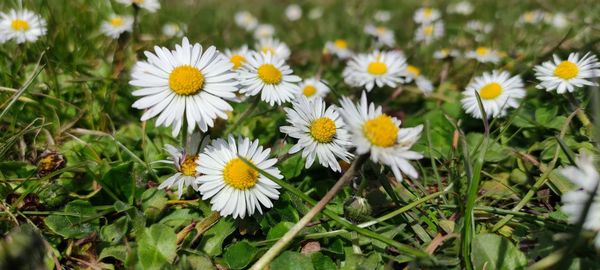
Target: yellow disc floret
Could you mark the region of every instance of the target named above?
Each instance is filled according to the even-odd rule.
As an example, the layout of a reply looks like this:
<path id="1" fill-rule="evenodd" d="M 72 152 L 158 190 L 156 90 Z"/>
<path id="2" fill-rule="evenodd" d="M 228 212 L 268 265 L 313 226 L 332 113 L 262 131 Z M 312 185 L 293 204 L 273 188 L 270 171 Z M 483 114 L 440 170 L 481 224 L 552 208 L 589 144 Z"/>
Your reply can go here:
<path id="1" fill-rule="evenodd" d="M 342 49 L 346 49 L 348 46 L 348 44 L 346 40 L 342 39 L 339 39 L 335 40 L 335 46 L 338 48 Z"/>
<path id="2" fill-rule="evenodd" d="M 423 28 L 423 33 L 428 36 L 432 35 L 434 30 L 434 29 L 433 25 L 429 25 Z"/>
<path id="3" fill-rule="evenodd" d="M 306 97 L 310 97 L 314 95 L 317 91 L 316 87 L 315 87 L 312 85 L 306 85 L 303 89 L 303 93 Z"/>
<path id="4" fill-rule="evenodd" d="M 487 84 L 482 87 L 479 92 L 480 97 L 483 99 L 489 100 L 494 99 L 499 96 L 502 92 L 502 86 L 496 82 L 492 82 L 492 83 Z"/>
<path id="5" fill-rule="evenodd" d="M 234 64 L 233 69 L 237 69 L 241 67 L 244 62 L 246 61 L 245 57 L 241 55 L 235 54 L 230 57 L 230 62 Z"/>
<path id="6" fill-rule="evenodd" d="M 336 127 L 335 122 L 331 119 L 326 117 L 322 117 L 313 121 L 310 126 L 310 134 L 313 138 L 315 140 L 320 143 L 328 143 L 332 141 L 336 133 Z"/>
<path id="7" fill-rule="evenodd" d="M 248 189 L 254 187 L 258 179 L 259 172 L 253 169 L 245 163 L 245 162 L 238 158 L 234 158 L 226 164 L 223 172 L 223 176 L 225 183 L 232 187 L 236 189 L 243 190 Z"/>
<path id="8" fill-rule="evenodd" d="M 201 90 L 203 86 L 204 82 L 204 77 L 200 70 L 196 68 L 189 65 L 183 65 L 175 68 L 171 73 L 169 77 L 169 85 L 172 91 L 177 94 L 186 96 L 195 94 Z"/>
<path id="9" fill-rule="evenodd" d="M 419 76 L 421 72 L 420 69 L 412 65 L 408 65 L 406 68 L 406 71 L 415 77 Z"/>
<path id="10" fill-rule="evenodd" d="M 573 78 L 577 76 L 579 72 L 577 65 L 572 62 L 568 61 L 563 61 L 555 68 L 554 73 L 554 75 L 562 79 L 568 80 Z"/>
<path id="11" fill-rule="evenodd" d="M 363 131 L 366 138 L 374 145 L 381 147 L 389 147 L 395 144 L 397 137 L 399 129 L 395 123 L 393 122 L 391 117 L 385 114 L 379 116 L 369 120 L 364 123 L 363 127 Z"/>
<path id="12" fill-rule="evenodd" d="M 281 71 L 271 64 L 262 64 L 258 69 L 258 76 L 264 83 L 269 84 L 278 84 L 280 83 L 282 79 L 282 75 Z"/>
<path id="13" fill-rule="evenodd" d="M 186 156 L 186 157 L 181 165 L 180 170 L 181 173 L 186 176 L 196 176 L 197 172 L 196 169 L 197 165 L 196 162 L 199 156 L 195 155 L 189 155 L 191 156 Z"/>
<path id="14" fill-rule="evenodd" d="M 386 74 L 387 70 L 387 68 L 386 64 L 377 60 L 378 61 L 370 62 L 367 68 L 367 72 L 373 75 L 379 76 L 380 75 Z"/>
<path id="15" fill-rule="evenodd" d="M 18 19 L 16 19 L 11 22 L 11 28 L 16 31 L 25 31 L 29 29 L 30 27 L 28 22 L 24 20 Z"/>
<path id="16" fill-rule="evenodd" d="M 112 18 L 110 22 L 113 27 L 118 27 L 123 25 L 124 23 L 124 21 L 122 17 L 115 17 L 113 18 Z"/>
<path id="17" fill-rule="evenodd" d="M 476 52 L 476 54 L 480 56 L 484 56 L 488 54 L 489 53 L 489 49 L 485 47 L 478 47 L 475 52 Z"/>

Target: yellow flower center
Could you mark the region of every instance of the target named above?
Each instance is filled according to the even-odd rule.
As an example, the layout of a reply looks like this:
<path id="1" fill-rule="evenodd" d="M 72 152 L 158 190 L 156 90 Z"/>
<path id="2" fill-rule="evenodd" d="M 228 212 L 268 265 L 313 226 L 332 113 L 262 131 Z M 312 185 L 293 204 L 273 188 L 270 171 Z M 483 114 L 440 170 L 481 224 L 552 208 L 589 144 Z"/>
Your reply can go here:
<path id="1" fill-rule="evenodd" d="M 382 26 L 378 27 L 377 26 L 376 31 L 377 33 L 382 34 L 386 32 L 387 30 L 388 29 Z"/>
<path id="2" fill-rule="evenodd" d="M 124 22 L 123 18 L 119 17 L 114 17 L 116 18 L 112 18 L 110 22 L 112 26 L 117 27 L 121 26 L 125 23 Z"/>
<path id="3" fill-rule="evenodd" d="M 579 72 L 577 65 L 572 62 L 568 61 L 563 61 L 555 68 L 554 73 L 554 75 L 560 78 L 567 80 L 571 79 L 577 76 Z"/>
<path id="4" fill-rule="evenodd" d="M 201 90 L 203 86 L 204 82 L 204 77 L 200 70 L 196 68 L 189 65 L 183 65 L 175 68 L 171 73 L 169 77 L 169 85 L 172 91 L 177 94 L 186 96 L 195 94 Z"/>
<path id="5" fill-rule="evenodd" d="M 336 133 L 336 127 L 335 122 L 331 119 L 326 117 L 322 117 L 313 121 L 310 126 L 310 134 L 317 142 L 322 143 L 328 143 L 332 141 Z"/>
<path id="6" fill-rule="evenodd" d="M 389 147 L 395 144 L 397 136 L 399 129 L 394 123 L 391 117 L 385 114 L 383 114 L 375 118 L 369 120 L 365 122 L 363 126 L 363 130 L 364 134 L 369 141 L 374 145 L 381 147 Z"/>
<path id="7" fill-rule="evenodd" d="M 338 48 L 342 49 L 346 49 L 348 46 L 348 44 L 346 40 L 342 39 L 339 39 L 335 40 L 335 46 Z"/>
<path id="8" fill-rule="evenodd" d="M 233 69 L 237 69 L 241 67 L 244 62 L 246 61 L 245 57 L 241 56 L 242 55 L 234 54 L 236 55 L 232 55 L 230 59 L 230 62 L 234 64 Z"/>
<path id="9" fill-rule="evenodd" d="M 387 67 L 385 63 L 381 62 L 378 60 L 377 60 L 370 63 L 369 64 L 367 69 L 368 73 L 372 74 L 373 75 L 381 75 L 386 74 L 387 70 Z"/>
<path id="10" fill-rule="evenodd" d="M 433 12 L 434 11 L 430 8 L 425 8 L 423 11 L 423 15 L 428 18 L 432 16 Z"/>
<path id="11" fill-rule="evenodd" d="M 427 26 L 423 28 L 423 33 L 428 36 L 429 36 L 433 34 L 434 27 L 431 25 Z"/>
<path id="12" fill-rule="evenodd" d="M 197 165 L 196 162 L 198 158 L 198 155 L 192 155 L 190 156 L 186 156 L 186 157 L 183 163 L 181 164 L 180 171 L 183 175 L 188 176 L 196 176 L 197 172 L 196 169 Z"/>
<path id="13" fill-rule="evenodd" d="M 499 96 L 502 92 L 502 86 L 496 82 L 492 82 L 492 83 L 487 84 L 480 89 L 479 94 L 482 99 L 484 99 L 488 100 L 493 99 Z"/>
<path id="14" fill-rule="evenodd" d="M 476 54 L 480 56 L 484 56 L 488 54 L 489 53 L 489 49 L 485 47 L 478 47 L 476 50 Z"/>
<path id="15" fill-rule="evenodd" d="M 421 72 L 420 69 L 412 65 L 408 65 L 406 68 L 406 71 L 411 74 L 415 77 L 419 76 Z"/>
<path id="16" fill-rule="evenodd" d="M 259 77 L 264 83 L 269 84 L 277 84 L 281 83 L 282 75 L 281 71 L 271 64 L 262 64 L 258 69 L 258 75 Z"/>
<path id="17" fill-rule="evenodd" d="M 145 1 L 146 0 L 132 0 L 133 3 L 139 5 L 143 4 Z"/>
<path id="18" fill-rule="evenodd" d="M 223 175 L 225 183 L 234 188 L 241 190 L 252 188 L 256 183 L 258 179 L 259 172 L 253 169 L 240 159 L 236 158 L 229 161 L 226 165 L 224 169 Z"/>
<path id="19" fill-rule="evenodd" d="M 28 22 L 24 20 L 18 19 L 16 19 L 11 22 L 11 28 L 16 31 L 25 31 L 29 29 L 30 27 Z"/>
<path id="20" fill-rule="evenodd" d="M 262 52 L 266 54 L 268 52 L 270 52 L 271 55 L 275 55 L 275 51 L 276 52 L 274 48 L 270 47 L 263 47 L 261 50 Z"/>
<path id="21" fill-rule="evenodd" d="M 307 97 L 310 97 L 314 95 L 317 91 L 316 87 L 315 87 L 312 85 L 306 85 L 303 90 L 303 94 Z"/>

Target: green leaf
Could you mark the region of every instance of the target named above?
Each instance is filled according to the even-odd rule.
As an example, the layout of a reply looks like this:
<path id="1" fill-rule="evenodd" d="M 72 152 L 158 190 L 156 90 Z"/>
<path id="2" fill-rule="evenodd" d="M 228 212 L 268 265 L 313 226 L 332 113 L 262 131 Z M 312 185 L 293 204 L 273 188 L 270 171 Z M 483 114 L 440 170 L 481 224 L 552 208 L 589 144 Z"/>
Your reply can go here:
<path id="1" fill-rule="evenodd" d="M 149 220 L 154 220 L 159 217 L 159 216 L 166 206 L 168 201 L 165 190 L 160 190 L 153 188 L 147 190 L 143 192 L 142 197 L 142 209 L 146 218 L 151 219 Z"/>
<path id="2" fill-rule="evenodd" d="M 333 260 L 329 257 L 324 255 L 320 252 L 316 252 L 311 254 L 311 259 L 315 270 L 335 270 L 338 268 L 337 267 Z"/>
<path id="3" fill-rule="evenodd" d="M 553 121 L 556 117 L 558 111 L 558 107 L 556 106 L 551 106 L 547 107 L 541 107 L 535 110 L 535 119 L 540 125 L 545 126 Z"/>
<path id="4" fill-rule="evenodd" d="M 145 230 L 138 242 L 138 265 L 143 269 L 163 269 L 165 265 L 170 264 L 176 256 L 176 235 L 172 228 L 162 224 L 155 224 Z"/>
<path id="5" fill-rule="evenodd" d="M 127 258 L 128 253 L 126 247 L 122 245 L 119 245 L 115 246 L 110 246 L 103 248 L 99 256 L 99 260 L 101 260 L 108 257 L 112 257 L 120 261 L 125 262 Z"/>
<path id="6" fill-rule="evenodd" d="M 130 204 L 134 203 L 133 202 L 133 198 L 135 190 L 135 181 L 132 174 L 133 162 L 126 162 L 111 168 L 99 181 L 99 182 L 110 195 L 111 193 L 119 199 Z"/>
<path id="7" fill-rule="evenodd" d="M 304 168 L 305 164 L 300 154 L 296 154 L 282 162 L 278 167 L 280 168 L 281 172 L 285 179 L 290 179 L 300 175 L 300 174 Z"/>
<path id="8" fill-rule="evenodd" d="M 171 213 L 163 218 L 159 221 L 160 223 L 176 228 L 180 227 L 190 224 L 193 218 L 194 219 L 198 220 L 200 217 L 197 212 L 193 212 L 188 209 L 177 209 Z"/>
<path id="9" fill-rule="evenodd" d="M 507 239 L 495 234 L 477 234 L 472 241 L 473 247 L 471 256 L 474 263 L 475 269 L 496 269 L 500 270 L 504 269 L 506 270 L 521 269 L 527 266 L 527 260 L 524 254 L 511 242 Z"/>
<path id="10" fill-rule="evenodd" d="M 233 220 L 228 218 L 223 218 L 211 228 L 205 232 L 199 245 L 200 249 L 208 255 L 211 256 L 219 256 L 222 252 L 222 246 L 225 239 L 226 238 L 235 231 L 235 228 Z"/>
<path id="11" fill-rule="evenodd" d="M 257 253 L 257 248 L 253 246 L 249 243 L 244 240 L 239 242 L 236 242 L 226 248 L 225 252 L 223 257 L 228 266 L 232 269 L 242 269 L 248 265 L 253 259 Z"/>
<path id="12" fill-rule="evenodd" d="M 294 225 L 294 223 L 284 221 L 277 224 L 269 230 L 268 234 L 267 235 L 267 239 L 276 239 L 281 237 L 291 229 Z"/>
<path id="13" fill-rule="evenodd" d="M 124 216 L 110 224 L 103 226 L 100 231 L 100 238 L 104 241 L 109 242 L 115 244 L 121 241 L 127 232 L 129 221 L 127 216 Z"/>
<path id="14" fill-rule="evenodd" d="M 177 265 L 176 269 L 193 270 L 199 269 L 206 270 L 217 270 L 217 269 L 209 257 L 204 255 L 191 254 L 187 255 L 182 255 Z"/>
<path id="15" fill-rule="evenodd" d="M 88 201 L 79 200 L 75 200 L 66 205 L 61 214 L 56 213 L 49 216 L 44 220 L 46 226 L 56 233 L 66 238 L 82 238 L 98 230 L 99 224 L 98 218 L 96 217 L 97 213 Z"/>
<path id="16" fill-rule="evenodd" d="M 272 262 L 270 266 L 270 270 L 313 270 L 315 269 L 310 258 L 299 253 L 290 251 L 285 251 L 279 256 L 274 260 Z"/>

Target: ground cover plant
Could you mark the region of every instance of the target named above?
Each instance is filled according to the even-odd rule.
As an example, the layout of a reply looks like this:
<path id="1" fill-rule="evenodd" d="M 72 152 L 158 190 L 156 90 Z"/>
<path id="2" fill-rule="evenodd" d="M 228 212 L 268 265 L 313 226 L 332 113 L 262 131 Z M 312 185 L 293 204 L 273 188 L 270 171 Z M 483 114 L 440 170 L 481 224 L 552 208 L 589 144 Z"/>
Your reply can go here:
<path id="1" fill-rule="evenodd" d="M 600 269 L 600 176 L 597 172 L 600 64 L 598 55 L 600 5 L 594 1 L 294 1 L 136 0 L 4 0 L 0 6 L 0 269 L 527 269 Z"/>

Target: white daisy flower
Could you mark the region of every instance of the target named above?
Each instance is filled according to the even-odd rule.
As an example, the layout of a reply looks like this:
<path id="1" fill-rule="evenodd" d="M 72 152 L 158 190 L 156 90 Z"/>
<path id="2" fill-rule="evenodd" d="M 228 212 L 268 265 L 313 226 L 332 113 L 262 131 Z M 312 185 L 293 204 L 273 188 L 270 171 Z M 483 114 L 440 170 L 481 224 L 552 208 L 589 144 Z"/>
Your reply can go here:
<path id="1" fill-rule="evenodd" d="M 100 31 L 107 36 L 115 39 L 119 38 L 119 36 L 125 32 L 132 32 L 133 28 L 133 17 L 129 16 L 122 16 L 113 14 L 108 21 L 105 21 L 102 23 Z"/>
<path id="2" fill-rule="evenodd" d="M 479 47 L 474 50 L 470 51 L 469 51 L 465 54 L 466 58 L 472 59 L 476 59 L 478 62 L 485 63 L 492 63 L 496 64 L 496 63 L 500 62 L 500 53 L 497 51 L 487 47 Z"/>
<path id="3" fill-rule="evenodd" d="M 167 24 L 163 25 L 162 30 L 163 35 L 164 35 L 169 38 L 178 37 L 180 38 L 184 36 L 184 34 L 187 30 L 187 26 L 185 25 L 180 25 L 176 23 L 165 23 Z"/>
<path id="4" fill-rule="evenodd" d="M 424 8 L 419 8 L 415 13 L 413 17 L 413 18 L 416 23 L 427 24 L 437 20 L 441 17 L 441 14 L 439 10 L 427 7 L 422 7 Z"/>
<path id="5" fill-rule="evenodd" d="M 160 7 L 160 2 L 157 0 L 117 0 L 117 3 L 118 2 L 125 5 L 135 5 L 140 8 L 145 9 L 152 13 L 157 11 L 161 6 Z"/>
<path id="6" fill-rule="evenodd" d="M 440 59 L 455 58 L 461 55 L 459 51 L 455 49 L 444 48 L 434 52 L 433 57 L 436 59 Z"/>
<path id="7" fill-rule="evenodd" d="M 491 23 L 485 23 L 481 21 L 477 20 L 471 20 L 466 23 L 465 28 L 470 31 L 475 32 L 487 34 L 491 32 L 495 26 Z"/>
<path id="8" fill-rule="evenodd" d="M 316 157 L 322 166 L 331 168 L 334 171 L 342 171 L 336 157 L 344 161 L 349 163 L 352 156 L 346 149 L 351 146 L 350 136 L 345 127 L 345 123 L 339 114 L 335 106 L 331 106 L 327 107 L 324 101 L 320 98 L 309 100 L 304 97 L 300 97 L 297 101 L 292 103 L 293 108 L 284 108 L 287 114 L 287 121 L 291 126 L 280 126 L 280 131 L 299 141 L 289 151 L 290 155 L 302 151 L 302 157 L 307 159 L 306 161 L 305 168 L 309 168 L 313 163 Z"/>
<path id="9" fill-rule="evenodd" d="M 272 38 L 275 33 L 275 29 L 273 25 L 267 24 L 260 24 L 255 28 L 254 33 L 254 37 L 255 39 Z"/>
<path id="10" fill-rule="evenodd" d="M 287 102 L 293 99 L 299 91 L 299 87 L 296 83 L 300 82 L 301 78 L 293 74 L 291 68 L 286 64 L 284 60 L 278 57 L 272 56 L 270 52 L 264 53 L 252 52 L 246 63 L 239 71 L 239 82 L 241 85 L 240 93 L 250 96 L 254 96 L 260 93 L 262 100 L 273 106 L 276 102 L 279 106 L 282 103 Z"/>
<path id="11" fill-rule="evenodd" d="M 234 20 L 237 26 L 241 27 L 247 31 L 251 31 L 255 29 L 258 25 L 258 21 L 256 17 L 253 16 L 250 12 L 246 11 L 238 11 L 234 16 Z"/>
<path id="12" fill-rule="evenodd" d="M 211 209 L 220 212 L 221 216 L 231 216 L 235 218 L 253 215 L 257 211 L 262 214 L 262 208 L 270 208 L 274 205 L 270 201 L 278 199 L 280 186 L 267 178 L 245 163 L 240 157 L 249 161 L 262 170 L 280 179 L 283 178 L 279 171 L 275 166 L 277 159 L 269 159 L 270 149 L 263 149 L 258 140 L 251 141 L 247 138 L 238 138 L 237 142 L 230 134 L 227 141 L 220 139 L 214 140 L 199 157 L 197 171 L 203 175 L 197 177 L 198 190 L 202 195 L 203 200 L 210 199 Z"/>
<path id="13" fill-rule="evenodd" d="M 544 19 L 544 12 L 540 10 L 532 10 L 534 11 L 529 11 L 524 13 L 519 17 L 518 22 L 520 24 L 537 24 L 543 21 Z"/>
<path id="14" fill-rule="evenodd" d="M 386 10 L 379 10 L 377 11 L 376 11 L 373 17 L 375 21 L 380 22 L 388 22 L 391 18 L 391 12 Z"/>
<path id="15" fill-rule="evenodd" d="M 167 188 L 169 189 L 173 186 L 177 186 L 178 198 L 181 198 L 183 192 L 188 186 L 192 186 L 193 190 L 198 190 L 198 185 L 196 181 L 197 178 L 200 174 L 196 171 L 198 157 L 210 140 L 208 136 L 203 137 L 198 133 L 193 133 L 190 137 L 185 149 L 167 144 L 165 145 L 165 149 L 170 155 L 170 159 L 158 161 L 158 162 L 170 164 L 174 165 L 177 171 L 178 172 L 168 178 L 162 183 L 159 185 L 158 189 L 163 189 Z"/>
<path id="16" fill-rule="evenodd" d="M 576 88 L 580 88 L 586 85 L 591 86 L 598 85 L 591 79 L 600 77 L 600 64 L 596 56 L 590 53 L 586 53 L 581 59 L 578 53 L 570 53 L 567 60 L 562 61 L 557 55 L 553 55 L 553 61 L 547 61 L 538 66 L 534 67 L 536 78 L 541 81 L 536 87 L 539 89 L 545 89 L 548 91 L 556 90 L 560 94 L 567 92 L 573 92 Z"/>
<path id="17" fill-rule="evenodd" d="M 425 94 L 427 94 L 431 93 L 434 89 L 432 82 L 422 75 L 421 70 L 415 66 L 409 64 L 406 67 L 403 71 L 403 73 L 406 78 L 406 82 L 410 82 L 414 80 L 417 87 L 420 90 Z"/>
<path id="18" fill-rule="evenodd" d="M 288 20 L 292 21 L 296 21 L 300 19 L 302 16 L 302 10 L 300 6 L 296 4 L 291 4 L 290 6 L 289 4 L 285 10 L 285 14 Z"/>
<path id="19" fill-rule="evenodd" d="M 304 80 L 300 83 L 299 88 L 298 96 L 303 96 L 310 100 L 321 98 L 323 98 L 330 92 L 330 88 L 328 86 L 324 81 L 320 80 L 315 77 L 311 77 L 313 78 L 308 78 Z"/>
<path id="20" fill-rule="evenodd" d="M 576 185 L 577 189 L 564 193 L 561 198 L 563 205 L 560 210 L 567 215 L 570 223 L 578 223 L 582 217 L 584 208 L 595 190 L 595 194 L 584 221 L 583 228 L 596 232 L 600 231 L 600 192 L 599 188 L 600 176 L 594 165 L 592 156 L 584 152 L 576 159 L 576 166 L 570 166 L 560 169 L 560 173 L 564 175 L 571 182 Z M 594 240 L 594 244 L 596 248 L 600 248 L 600 233 L 597 233 Z"/>
<path id="21" fill-rule="evenodd" d="M 569 24 L 569 20 L 565 14 L 561 13 L 556 13 L 554 14 L 549 14 L 549 15 L 545 17 L 548 18 L 548 23 L 557 28 L 561 29 L 567 27 Z"/>
<path id="22" fill-rule="evenodd" d="M 448 13 L 454 14 L 469 15 L 473 12 L 474 8 L 472 4 L 468 1 L 463 1 L 459 2 L 456 2 L 458 3 L 448 5 L 447 9 Z"/>
<path id="23" fill-rule="evenodd" d="M 236 70 L 240 68 L 246 63 L 247 59 L 248 58 L 251 51 L 249 50 L 247 45 L 243 45 L 243 46 L 235 50 L 225 49 L 224 54 L 229 60 L 233 65 L 232 70 Z"/>
<path id="24" fill-rule="evenodd" d="M 226 112 L 232 111 L 232 107 L 225 100 L 234 98 L 237 90 L 235 78 L 236 74 L 230 71 L 233 65 L 220 53 L 212 46 L 203 52 L 200 44 L 190 44 L 187 38 L 183 38 L 182 45 L 177 45 L 175 50 L 155 46 L 155 53 L 145 51 L 148 61 L 139 61 L 134 68 L 130 84 L 142 88 L 133 92 L 133 96 L 143 96 L 132 105 L 133 108 L 146 109 L 140 120 L 145 121 L 158 115 L 156 126 L 173 126 L 172 130 L 173 137 L 178 134 L 182 126 L 184 119 L 187 123 L 188 133 L 192 132 L 196 125 L 204 132 L 214 125 L 214 120 L 218 117 L 224 119 L 228 118 Z"/>
<path id="25" fill-rule="evenodd" d="M 483 108 L 488 118 L 492 117 L 495 118 L 505 116 L 508 108 L 518 108 L 521 99 L 525 97 L 526 93 L 524 87 L 524 85 L 519 75 L 510 78 L 510 72 L 494 70 L 492 73 L 484 72 L 483 75 L 475 78 L 470 82 L 463 93 L 462 105 L 465 111 L 474 117 L 481 119 L 482 115 L 477 100 L 475 93 L 476 91 L 480 96 Z"/>
<path id="26" fill-rule="evenodd" d="M 322 17 L 323 13 L 323 9 L 320 7 L 315 7 L 311 9 L 308 14 L 308 18 L 312 20 L 320 19 Z"/>
<path id="27" fill-rule="evenodd" d="M 326 50 L 341 59 L 346 59 L 350 58 L 353 54 L 353 53 L 348 47 L 348 42 L 344 39 L 337 39 L 334 41 L 330 41 L 326 42 L 325 47 Z"/>
<path id="28" fill-rule="evenodd" d="M 284 43 L 276 39 L 271 37 L 267 38 L 263 38 L 259 39 L 255 46 L 256 51 L 265 53 L 270 52 L 273 56 L 281 58 L 287 60 L 291 54 L 289 47 Z"/>
<path id="29" fill-rule="evenodd" d="M 4 42 L 9 40 L 13 40 L 18 44 L 37 41 L 40 37 L 45 35 L 47 30 L 46 27 L 46 21 L 39 15 L 31 11 L 25 9 L 17 11 L 13 9 L 8 13 L 0 12 L 0 42 Z"/>
<path id="30" fill-rule="evenodd" d="M 402 181 L 404 174 L 413 179 L 418 178 L 418 171 L 410 164 L 409 160 L 417 160 L 423 158 L 423 155 L 410 149 L 419 138 L 423 127 L 422 125 L 412 128 L 400 128 L 401 121 L 382 112 L 382 107 L 367 102 L 366 93 L 363 92 L 359 103 L 355 104 L 347 97 L 343 97 L 341 103 L 342 107 L 340 111 L 351 133 L 353 146 L 355 146 L 357 154 L 361 155 L 370 152 L 370 158 L 375 162 L 379 162 L 390 167 L 395 176 L 398 181 Z"/>
<path id="31" fill-rule="evenodd" d="M 378 46 L 380 46 L 384 45 L 389 47 L 393 47 L 395 43 L 395 35 L 393 31 L 383 26 L 376 26 L 372 24 L 367 24 L 364 28 L 364 32 L 374 38 Z"/>
<path id="32" fill-rule="evenodd" d="M 380 88 L 384 86 L 396 87 L 400 83 L 404 82 L 402 70 L 406 67 L 406 59 L 398 52 L 386 52 L 374 51 L 373 53 L 367 54 L 359 54 L 354 56 L 347 64 L 343 72 L 344 79 L 347 84 L 354 87 L 365 87 L 367 91 L 371 91 L 376 86 Z"/>
<path id="33" fill-rule="evenodd" d="M 426 44 L 430 44 L 432 41 L 437 40 L 444 36 L 444 25 L 442 21 L 438 21 L 430 24 L 423 24 L 419 26 L 415 33 L 415 41 L 419 42 L 423 42 Z"/>

